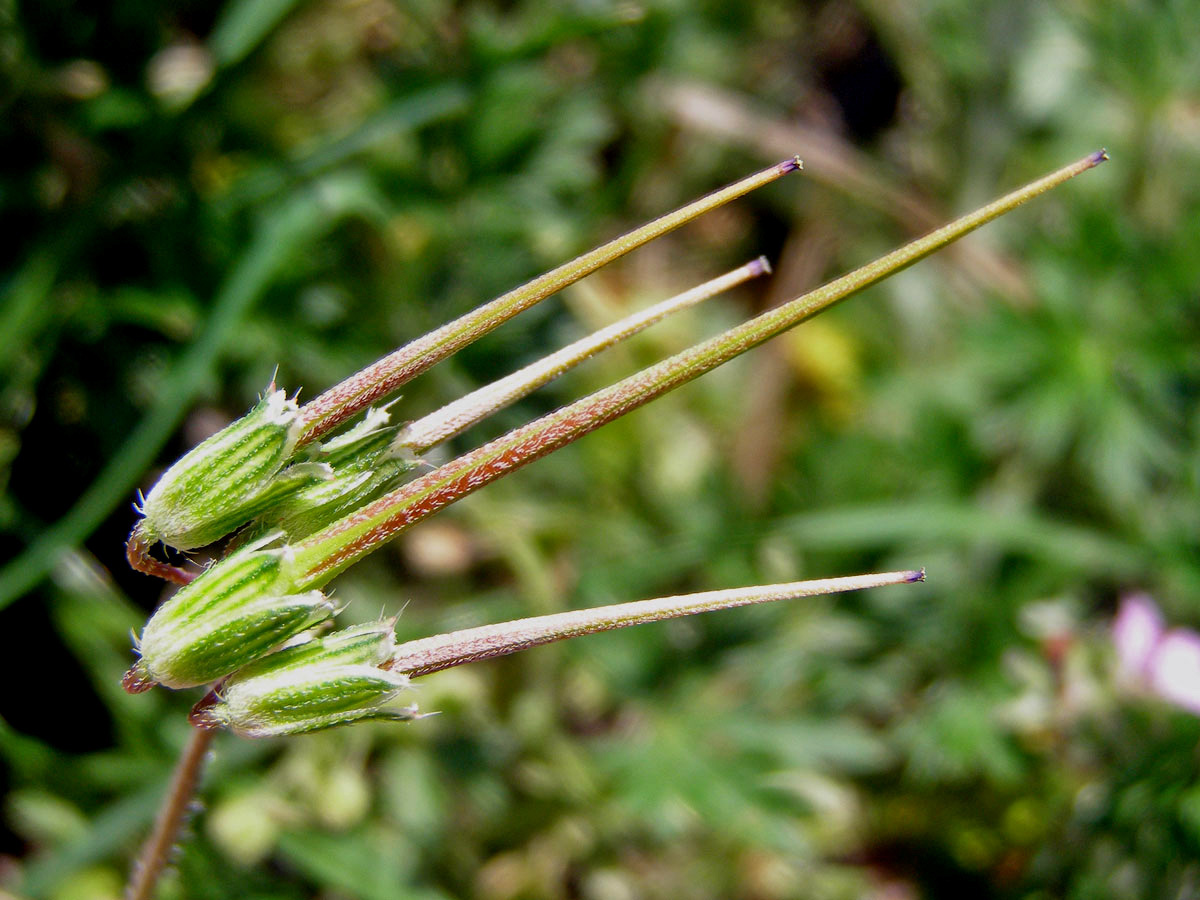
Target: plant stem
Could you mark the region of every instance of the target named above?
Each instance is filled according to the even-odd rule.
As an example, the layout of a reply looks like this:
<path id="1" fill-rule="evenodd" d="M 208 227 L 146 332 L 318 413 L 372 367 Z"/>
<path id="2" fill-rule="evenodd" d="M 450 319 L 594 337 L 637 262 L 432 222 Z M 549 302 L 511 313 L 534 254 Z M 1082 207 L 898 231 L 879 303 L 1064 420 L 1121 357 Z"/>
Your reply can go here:
<path id="1" fill-rule="evenodd" d="M 457 319 L 418 338 L 338 384 L 301 408 L 299 421 L 302 429 L 299 445 L 303 445 L 317 439 L 374 402 L 514 316 L 627 253 L 709 211 L 801 168 L 799 157 L 793 157 L 725 187 L 623 235 L 548 272 Z"/>
<path id="2" fill-rule="evenodd" d="M 903 269 L 958 238 L 1107 159 L 1101 150 L 1019 189 L 825 285 L 490 442 L 397 489 L 293 546 L 297 591 L 321 586 L 349 565 L 415 523 L 502 476 L 561 447 L 740 354 L 859 291 Z"/>
<path id="3" fill-rule="evenodd" d="M 483 626 L 411 641 L 398 646 L 391 661 L 384 667 L 416 677 L 463 664 L 505 655 L 569 638 L 700 613 L 781 600 L 923 581 L 926 573 L 921 569 L 739 588 L 659 598 L 521 619 L 499 624 Z"/>
<path id="4" fill-rule="evenodd" d="M 136 571 L 180 585 L 190 584 L 200 573 L 196 571 L 189 571 L 154 558 L 151 554 L 152 542 L 146 537 L 141 520 L 134 528 L 126 542 L 126 557 L 130 566 Z"/>
<path id="5" fill-rule="evenodd" d="M 393 444 L 416 453 L 421 453 L 455 436 L 500 409 L 531 393 L 597 353 L 636 334 L 676 312 L 694 306 L 750 279 L 769 273 L 770 267 L 765 257 L 760 257 L 742 266 L 600 329 L 521 369 L 476 390 L 406 426 Z"/>
<path id="6" fill-rule="evenodd" d="M 176 766 L 152 831 L 141 849 L 124 896 L 126 900 L 152 900 L 159 879 L 166 866 L 194 796 L 207 754 L 216 732 L 194 728 Z"/>

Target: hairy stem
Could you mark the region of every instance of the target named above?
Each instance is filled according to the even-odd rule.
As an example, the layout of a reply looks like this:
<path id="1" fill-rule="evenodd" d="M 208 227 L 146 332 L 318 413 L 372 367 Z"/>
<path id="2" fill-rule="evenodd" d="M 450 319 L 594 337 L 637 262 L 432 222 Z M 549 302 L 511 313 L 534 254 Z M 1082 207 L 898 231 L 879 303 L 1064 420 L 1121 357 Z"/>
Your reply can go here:
<path id="1" fill-rule="evenodd" d="M 126 900 L 152 900 L 159 880 L 166 866 L 195 794 L 205 760 L 215 732 L 194 728 L 177 764 L 151 833 L 141 849 L 124 896 Z"/>
<path id="2" fill-rule="evenodd" d="M 476 390 L 406 426 L 393 444 L 416 453 L 421 453 L 455 436 L 500 409 L 533 392 L 599 352 L 638 333 L 678 311 L 692 307 L 748 280 L 769 273 L 770 267 L 765 257 L 760 257 L 740 267 L 671 298 L 639 311 L 566 346 L 509 375 Z"/>
<path id="3" fill-rule="evenodd" d="M 141 521 L 133 529 L 126 543 L 126 559 L 134 570 L 180 585 L 187 585 L 198 576 L 199 572 L 189 571 L 157 559 L 150 554 L 153 544 L 146 535 Z"/>
<path id="4" fill-rule="evenodd" d="M 527 618 L 494 625 L 482 626 L 411 641 L 398 646 L 386 667 L 416 677 L 463 664 L 510 654 L 534 647 L 579 636 L 707 612 L 761 603 L 921 581 L 926 577 L 922 569 L 823 579 L 681 595 Z"/>
<path id="5" fill-rule="evenodd" d="M 317 439 L 355 414 L 517 314 L 640 246 L 677 228 L 703 214 L 801 168 L 801 161 L 794 157 L 725 187 L 615 239 L 550 271 L 459 318 L 413 341 L 335 386 L 301 408 L 299 421 L 302 429 L 299 445 L 303 445 Z"/>

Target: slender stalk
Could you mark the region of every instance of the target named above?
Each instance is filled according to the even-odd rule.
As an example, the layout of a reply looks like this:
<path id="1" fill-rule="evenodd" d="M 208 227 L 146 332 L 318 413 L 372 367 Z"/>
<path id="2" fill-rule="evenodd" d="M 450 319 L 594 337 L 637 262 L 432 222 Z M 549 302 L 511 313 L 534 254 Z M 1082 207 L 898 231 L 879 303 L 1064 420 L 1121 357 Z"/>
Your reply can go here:
<path id="1" fill-rule="evenodd" d="M 800 158 L 793 157 L 725 187 L 615 239 L 546 273 L 463 316 L 413 341 L 335 386 L 302 407 L 299 420 L 303 429 L 299 444 L 303 445 L 317 439 L 355 414 L 512 317 L 625 254 L 675 229 L 699 216 L 802 167 Z"/>
<path id="2" fill-rule="evenodd" d="M 415 677 L 463 664 L 510 654 L 541 645 L 594 633 L 706 612 L 776 601 L 891 585 L 925 581 L 925 571 L 921 569 L 739 588 L 667 597 L 521 619 L 499 624 L 483 626 L 411 641 L 398 646 L 386 667 Z"/>
<path id="3" fill-rule="evenodd" d="M 750 279 L 769 273 L 770 267 L 765 257 L 760 257 L 743 266 L 604 327 L 513 373 L 476 390 L 406 426 L 393 444 L 419 454 L 453 437 L 497 411 L 536 390 L 597 353 L 638 333 L 674 313 L 694 306 Z"/>
<path id="4" fill-rule="evenodd" d="M 178 762 L 152 831 L 142 848 L 135 864 L 124 896 L 125 900 L 152 900 L 158 881 L 166 866 L 194 796 L 204 763 L 215 732 L 194 728 Z"/>
<path id="5" fill-rule="evenodd" d="M 190 571 L 159 560 L 151 555 L 152 543 L 146 536 L 140 521 L 135 527 L 127 540 L 126 549 L 126 558 L 131 567 L 135 570 L 176 584 L 185 585 L 194 580 L 200 573 L 196 571 Z"/>
<path id="6" fill-rule="evenodd" d="M 515 469 L 553 451 L 719 365 L 859 291 L 912 264 L 945 245 L 1107 159 L 1105 151 L 1099 151 L 1023 187 L 856 270 L 757 317 L 482 446 L 401 487 L 294 546 L 298 590 L 321 586 L 349 565 L 411 525 Z"/>

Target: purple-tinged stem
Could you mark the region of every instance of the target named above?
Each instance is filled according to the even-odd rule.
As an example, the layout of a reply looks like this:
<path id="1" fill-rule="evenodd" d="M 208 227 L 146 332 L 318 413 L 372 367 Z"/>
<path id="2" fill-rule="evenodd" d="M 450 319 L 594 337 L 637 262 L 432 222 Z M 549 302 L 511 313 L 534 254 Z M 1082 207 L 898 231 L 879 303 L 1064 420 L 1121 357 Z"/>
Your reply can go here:
<path id="1" fill-rule="evenodd" d="M 299 445 L 311 442 L 421 373 L 514 316 L 627 253 L 709 211 L 802 168 L 800 158 L 793 157 L 725 187 L 615 239 L 548 272 L 459 318 L 413 341 L 331 388 L 301 408 L 299 420 L 302 430 Z"/>
<path id="2" fill-rule="evenodd" d="M 132 531 L 126 545 L 126 559 L 134 570 L 180 585 L 187 585 L 201 573 L 184 569 L 159 560 L 151 555 L 152 543 L 147 537 L 142 526 L 140 521 Z"/>
<path id="3" fill-rule="evenodd" d="M 770 267 L 765 257 L 760 257 L 743 266 L 604 327 L 513 373 L 476 390 L 406 426 L 393 444 L 419 454 L 453 437 L 492 414 L 548 383 L 599 352 L 638 333 L 674 313 L 694 306 L 751 279 L 769 273 Z"/>
<path id="4" fill-rule="evenodd" d="M 493 625 L 482 626 L 411 641 L 398 646 L 390 662 L 385 667 L 414 677 L 467 663 L 506 655 L 545 644 L 589 634 L 701 613 L 769 602 L 884 586 L 925 581 L 925 571 L 921 569 L 748 587 L 674 596 L 527 618 Z"/>
<path id="5" fill-rule="evenodd" d="M 156 819 L 153 830 L 143 846 L 136 861 L 123 900 L 152 900 L 158 880 L 167 864 L 196 791 L 206 757 L 216 732 L 194 729 L 172 776 L 165 799 Z"/>
<path id="6" fill-rule="evenodd" d="M 1108 158 L 1101 150 L 1033 182 L 846 275 L 578 401 L 496 439 L 399 488 L 293 546 L 297 591 L 321 586 L 352 563 L 413 524 L 504 475 L 563 446 L 742 353 L 857 292 L 918 261 L 943 246 Z"/>

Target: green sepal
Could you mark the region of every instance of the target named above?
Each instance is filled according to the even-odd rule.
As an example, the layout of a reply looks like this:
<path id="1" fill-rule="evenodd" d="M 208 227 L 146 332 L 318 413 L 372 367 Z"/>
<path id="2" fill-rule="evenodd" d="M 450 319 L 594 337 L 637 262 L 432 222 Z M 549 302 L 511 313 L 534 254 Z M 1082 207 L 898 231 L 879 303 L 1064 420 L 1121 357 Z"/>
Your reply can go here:
<path id="1" fill-rule="evenodd" d="M 244 737 L 268 737 L 304 733 L 373 718 L 408 720 L 418 715 L 414 706 L 396 706 L 391 703 L 409 684 L 408 676 L 377 667 L 390 658 L 394 646 L 391 621 L 354 627 L 280 650 L 236 672 L 194 709 L 190 720 L 199 727 L 225 727 Z"/>
<path id="2" fill-rule="evenodd" d="M 299 433 L 297 404 L 280 390 L 268 393 L 250 412 L 198 445 L 168 469 L 149 492 L 140 507 L 144 517 L 137 528 L 146 539 L 159 541 L 181 551 L 205 546 L 229 534 L 287 494 L 330 475 L 327 467 L 306 462 L 284 469 L 293 458 Z"/>
<path id="3" fill-rule="evenodd" d="M 289 492 L 263 512 L 251 527 L 258 534 L 281 530 L 292 542 L 307 537 L 377 498 L 397 486 L 405 474 L 418 464 L 412 454 L 393 445 L 401 427 L 387 425 L 388 415 L 384 409 L 369 410 L 364 421 L 345 433 L 322 444 L 313 455 L 330 469 L 331 475 L 321 480 L 312 480 L 300 489 Z"/>

